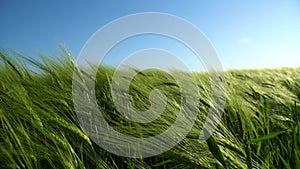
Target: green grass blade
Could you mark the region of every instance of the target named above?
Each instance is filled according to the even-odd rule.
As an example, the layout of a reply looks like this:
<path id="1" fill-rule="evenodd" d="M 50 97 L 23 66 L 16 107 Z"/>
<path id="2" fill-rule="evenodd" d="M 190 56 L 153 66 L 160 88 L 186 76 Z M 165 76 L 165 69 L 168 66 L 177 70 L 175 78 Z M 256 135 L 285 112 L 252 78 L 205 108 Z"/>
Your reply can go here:
<path id="1" fill-rule="evenodd" d="M 173 162 L 173 160 L 169 160 L 171 159 L 167 160 L 157 163 L 151 166 L 156 167 L 160 167 L 172 162 Z"/>
<path id="2" fill-rule="evenodd" d="M 221 163 L 224 168 L 227 168 L 224 157 L 216 141 L 212 135 L 206 140 L 206 142 L 208 146 L 210 151 L 217 160 Z M 208 135 L 208 133 L 206 129 L 204 129 L 204 135 Z"/>
<path id="3" fill-rule="evenodd" d="M 279 156 L 281 160 L 285 167 L 285 169 L 293 169 L 291 167 L 283 157 L 279 154 Z"/>
<path id="4" fill-rule="evenodd" d="M 250 143 L 255 143 L 270 139 L 275 137 L 284 132 L 285 131 L 276 131 L 278 132 L 273 132 L 263 136 L 253 139 L 252 139 Z"/>

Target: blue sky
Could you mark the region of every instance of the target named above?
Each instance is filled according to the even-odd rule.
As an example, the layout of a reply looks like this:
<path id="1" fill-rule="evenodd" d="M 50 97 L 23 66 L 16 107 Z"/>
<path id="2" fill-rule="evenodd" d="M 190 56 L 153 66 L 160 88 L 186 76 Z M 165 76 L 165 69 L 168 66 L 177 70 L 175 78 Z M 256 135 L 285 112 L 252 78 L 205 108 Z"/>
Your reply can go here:
<path id="1" fill-rule="evenodd" d="M 68 47 L 76 58 L 84 44 L 93 33 L 106 24 L 120 17 L 131 14 L 143 12 L 160 12 L 172 14 L 185 19 L 195 25 L 204 33 L 214 46 L 221 62 L 225 68 L 248 68 L 300 66 L 300 1 L 283 1 L 277 0 L 261 1 L 257 0 L 241 1 L 201 1 L 197 0 L 191 1 L 167 0 L 162 1 L 156 0 L 91 1 L 87 2 L 81 1 L 59 1 L 55 0 L 46 2 L 36 1 L 16 1 L 2 0 L 0 3 L 0 18 L 1 22 L 0 31 L 0 46 L 6 49 L 10 48 L 26 55 L 36 56 L 37 51 L 49 55 L 57 53 L 59 50 L 56 39 Z M 193 61 L 188 57 L 183 58 L 191 65 L 192 69 L 197 69 Z M 135 44 L 140 44 L 143 40 L 139 39 Z M 119 56 L 110 55 L 111 58 Z M 150 47 L 148 44 L 143 47 Z M 117 62 L 113 58 L 112 61 Z M 181 54 L 188 54 L 184 52 Z"/>

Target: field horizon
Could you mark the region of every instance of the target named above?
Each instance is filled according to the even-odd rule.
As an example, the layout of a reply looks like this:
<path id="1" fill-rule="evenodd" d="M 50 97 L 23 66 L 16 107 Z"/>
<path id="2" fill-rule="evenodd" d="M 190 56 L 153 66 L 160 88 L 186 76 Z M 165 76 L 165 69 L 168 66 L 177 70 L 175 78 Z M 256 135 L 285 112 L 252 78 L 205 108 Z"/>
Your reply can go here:
<path id="1" fill-rule="evenodd" d="M 265 168 L 300 168 L 300 67 L 293 67 L 225 70 L 226 88 L 219 88 L 226 93 L 226 103 L 221 121 L 212 135 L 203 143 L 199 143 L 199 136 L 203 128 L 204 121 L 210 108 L 217 110 L 219 105 L 211 99 L 211 85 L 207 72 L 193 72 L 199 92 L 199 105 L 197 111 L 197 119 L 188 134 L 175 146 L 166 152 L 149 158 L 131 158 L 118 156 L 100 147 L 86 133 L 85 129 L 80 123 L 74 108 L 74 101 L 72 93 L 73 73 L 89 74 L 79 69 L 75 61 L 64 48 L 58 56 L 52 59 L 41 54 L 39 60 L 23 56 L 14 52 L 0 51 L 0 168 L 126 168 L 130 169 L 141 168 L 163 169 L 168 168 Z M 167 97 L 167 104 L 161 116 L 149 124 L 131 122 L 116 111 L 116 107 L 112 99 L 110 83 L 115 70 L 111 67 L 104 66 L 94 69 L 97 73 L 95 83 L 97 88 L 93 89 L 85 88 L 85 81 L 76 81 L 76 85 L 86 90 L 95 90 L 98 108 L 102 110 L 106 121 L 117 131 L 126 135 L 138 138 L 146 138 L 162 133 L 170 127 L 176 119 L 182 103 L 180 88 L 172 76 L 164 72 L 152 70 L 140 72 L 134 77 L 129 89 L 131 102 L 137 109 L 144 111 L 150 108 L 149 94 L 155 89 L 162 90 Z"/>

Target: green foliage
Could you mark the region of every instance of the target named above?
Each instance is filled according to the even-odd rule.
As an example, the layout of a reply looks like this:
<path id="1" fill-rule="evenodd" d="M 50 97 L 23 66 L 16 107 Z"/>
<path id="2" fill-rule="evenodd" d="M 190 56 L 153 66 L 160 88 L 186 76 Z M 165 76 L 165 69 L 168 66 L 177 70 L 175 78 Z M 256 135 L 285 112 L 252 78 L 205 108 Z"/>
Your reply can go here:
<path id="1" fill-rule="evenodd" d="M 300 68 L 267 69 L 255 70 L 237 70 L 225 72 L 228 86 L 226 90 L 227 96 L 227 102 L 222 120 L 217 129 L 206 143 L 199 143 L 199 136 L 209 108 L 217 108 L 217 104 L 212 101 L 210 83 L 207 73 L 194 73 L 199 87 L 200 101 L 197 120 L 189 134 L 176 146 L 167 152 L 151 158 L 138 158 L 131 159 L 114 155 L 97 146 L 84 132 L 80 126 L 73 108 L 72 95 L 72 77 L 74 70 L 79 70 L 68 51 L 65 50 L 56 57 L 51 59 L 40 54 L 41 62 L 12 52 L 10 53 L 0 52 L 0 168 L 226 168 L 300 168 L 300 138 L 299 102 L 300 98 Z M 163 72 L 152 70 L 138 73 L 130 87 L 130 93 L 133 105 L 143 111 L 148 109 L 150 105 L 148 98 L 153 89 L 161 89 L 168 98 L 166 108 L 161 117 L 148 124 L 133 123 L 129 121 L 116 111 L 110 95 L 110 81 L 114 72 L 113 68 L 103 66 L 98 69 L 96 84 L 96 94 L 99 106 L 105 113 L 104 118 L 119 132 L 137 137 L 150 137 L 168 129 L 176 119 L 180 109 L 181 101 L 180 89 L 175 80 L 169 75 Z"/>

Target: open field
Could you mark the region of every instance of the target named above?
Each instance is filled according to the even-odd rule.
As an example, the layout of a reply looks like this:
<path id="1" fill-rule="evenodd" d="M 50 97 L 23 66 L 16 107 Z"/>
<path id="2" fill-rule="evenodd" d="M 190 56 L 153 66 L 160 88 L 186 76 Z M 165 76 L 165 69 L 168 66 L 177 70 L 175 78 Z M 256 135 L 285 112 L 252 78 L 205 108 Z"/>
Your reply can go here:
<path id="1" fill-rule="evenodd" d="M 214 134 L 205 142 L 201 144 L 197 141 L 209 106 L 215 106 L 210 97 L 210 83 L 206 73 L 194 73 L 199 89 L 201 97 L 198 113 L 198 118 L 192 129 L 183 141 L 167 152 L 157 156 L 143 159 L 139 158 L 134 159 L 116 156 L 97 146 L 83 131 L 79 125 L 73 105 L 72 96 L 72 79 L 75 62 L 63 52 L 57 58 L 52 60 L 41 57 L 43 61 L 38 61 L 15 54 L 1 51 L 0 56 L 0 168 L 130 168 L 160 168 L 164 169 L 175 168 L 181 169 L 190 168 L 300 168 L 300 68 L 291 68 L 248 70 L 237 70 L 225 72 L 227 84 L 226 92 L 227 96 L 225 110 L 222 120 Z M 108 67 L 101 67 L 96 80 L 96 94 L 99 106 L 105 113 L 105 118 L 117 131 L 137 137 L 149 137 L 162 132 L 172 125 L 178 113 L 180 105 L 180 91 L 173 78 L 168 74 L 157 71 L 147 71 L 138 74 L 132 83 L 130 89 L 133 104 L 139 109 L 145 111 L 149 106 L 148 96 L 151 90 L 160 89 L 164 91 L 168 99 L 166 108 L 162 116 L 148 125 L 128 121 L 117 112 L 111 99 L 109 82 L 114 70 Z M 31 68 L 27 68 L 29 63 Z"/>

